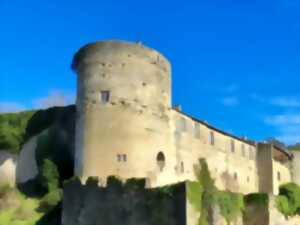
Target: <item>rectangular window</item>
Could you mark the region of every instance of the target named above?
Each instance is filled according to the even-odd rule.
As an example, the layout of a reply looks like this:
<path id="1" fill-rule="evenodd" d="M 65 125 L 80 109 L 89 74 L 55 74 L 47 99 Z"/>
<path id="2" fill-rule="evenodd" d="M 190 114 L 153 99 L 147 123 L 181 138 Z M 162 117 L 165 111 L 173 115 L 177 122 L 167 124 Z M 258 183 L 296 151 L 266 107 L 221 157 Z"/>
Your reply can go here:
<path id="1" fill-rule="evenodd" d="M 230 144 L 231 142 L 230 146 L 231 144 L 231 152 L 233 152 L 234 154 L 235 150 L 235 144 L 234 140 L 231 140 Z"/>
<path id="2" fill-rule="evenodd" d="M 119 163 L 122 159 L 122 158 L 120 154 L 117 154 L 117 160 Z"/>
<path id="3" fill-rule="evenodd" d="M 182 116 L 177 122 L 177 131 L 181 132 L 185 132 L 187 129 L 186 121 L 184 117 L 183 119 Z"/>
<path id="4" fill-rule="evenodd" d="M 242 156 L 245 157 L 246 155 L 245 149 L 245 145 L 243 143 L 241 147 L 242 151 Z"/>
<path id="5" fill-rule="evenodd" d="M 279 182 L 281 180 L 281 176 L 280 172 L 277 172 L 277 178 Z"/>
<path id="6" fill-rule="evenodd" d="M 214 132 L 211 131 L 210 134 L 210 144 L 213 145 L 215 144 L 215 141 Z"/>
<path id="7" fill-rule="evenodd" d="M 123 154 L 123 161 L 126 162 L 127 160 L 127 155 L 125 154 Z"/>
<path id="8" fill-rule="evenodd" d="M 200 125 L 197 123 L 195 123 L 194 126 L 194 137 L 199 139 L 200 137 Z"/>
<path id="9" fill-rule="evenodd" d="M 105 103 L 109 102 L 110 94 L 110 92 L 108 91 L 101 91 L 100 94 L 100 99 L 101 103 L 105 104 Z"/>

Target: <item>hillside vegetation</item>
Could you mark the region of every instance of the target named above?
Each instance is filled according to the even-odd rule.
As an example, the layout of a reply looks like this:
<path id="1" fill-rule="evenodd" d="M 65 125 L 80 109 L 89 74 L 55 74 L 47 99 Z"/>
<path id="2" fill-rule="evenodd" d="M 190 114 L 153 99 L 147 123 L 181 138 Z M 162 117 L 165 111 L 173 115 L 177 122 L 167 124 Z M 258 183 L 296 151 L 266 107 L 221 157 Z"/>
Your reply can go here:
<path id="1" fill-rule="evenodd" d="M 0 149 L 8 151 L 11 153 L 17 154 L 21 151 L 21 146 L 31 137 L 38 134 L 42 131 L 56 124 L 65 124 L 64 120 L 67 122 L 71 120 L 66 118 L 72 118 L 75 112 L 75 106 L 71 105 L 66 107 L 55 107 L 43 110 L 31 111 L 27 111 L 16 113 L 8 113 L 0 114 Z"/>

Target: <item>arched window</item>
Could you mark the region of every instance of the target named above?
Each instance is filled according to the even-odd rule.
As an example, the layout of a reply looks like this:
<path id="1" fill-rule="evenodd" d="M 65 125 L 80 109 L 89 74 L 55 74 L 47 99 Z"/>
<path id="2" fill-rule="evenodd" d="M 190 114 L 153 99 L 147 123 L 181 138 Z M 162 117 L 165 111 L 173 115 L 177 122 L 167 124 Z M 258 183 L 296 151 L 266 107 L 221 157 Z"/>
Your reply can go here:
<path id="1" fill-rule="evenodd" d="M 165 160 L 166 162 L 165 158 L 165 154 L 164 156 L 163 152 L 159 152 L 157 155 L 156 159 L 158 167 L 159 167 L 160 171 L 163 171 L 163 169 L 165 166 Z"/>

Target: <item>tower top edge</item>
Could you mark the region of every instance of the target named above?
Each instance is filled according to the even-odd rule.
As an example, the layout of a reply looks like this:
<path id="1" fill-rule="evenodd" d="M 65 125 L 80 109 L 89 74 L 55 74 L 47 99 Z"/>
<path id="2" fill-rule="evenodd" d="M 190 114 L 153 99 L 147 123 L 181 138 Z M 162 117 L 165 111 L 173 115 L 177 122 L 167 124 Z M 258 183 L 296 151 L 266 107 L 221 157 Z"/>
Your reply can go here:
<path id="1" fill-rule="evenodd" d="M 141 58 L 147 58 L 153 62 L 157 62 L 158 61 L 160 65 L 162 65 L 169 71 L 171 67 L 170 63 L 166 57 L 161 53 L 156 50 L 151 48 L 144 45 L 140 42 L 132 42 L 121 40 L 105 40 L 89 43 L 80 48 L 75 54 L 72 61 L 72 66 L 71 64 L 72 69 L 76 71 L 78 67 L 82 61 L 89 61 L 89 59 L 94 58 L 102 54 L 111 56 L 115 54 L 116 55 L 120 55 L 121 53 L 125 53 L 129 56 L 134 55 Z"/>

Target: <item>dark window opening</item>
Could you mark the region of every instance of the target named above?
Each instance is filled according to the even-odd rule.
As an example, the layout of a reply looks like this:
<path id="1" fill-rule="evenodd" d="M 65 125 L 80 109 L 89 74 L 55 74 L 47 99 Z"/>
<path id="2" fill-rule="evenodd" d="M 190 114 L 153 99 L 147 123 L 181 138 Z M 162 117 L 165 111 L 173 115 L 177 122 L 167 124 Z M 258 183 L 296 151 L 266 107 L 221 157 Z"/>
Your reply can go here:
<path id="1" fill-rule="evenodd" d="M 238 176 L 236 172 L 234 174 L 234 180 L 237 180 L 238 178 Z"/>
<path id="2" fill-rule="evenodd" d="M 184 162 L 181 162 L 180 167 L 181 172 L 184 173 Z"/>
<path id="3" fill-rule="evenodd" d="M 110 92 L 108 91 L 101 91 L 100 94 L 101 95 L 100 98 L 101 103 L 105 103 L 109 102 L 110 96 Z"/>
<path id="4" fill-rule="evenodd" d="M 234 140 L 231 140 L 231 152 L 235 152 L 235 144 Z"/>
<path id="5" fill-rule="evenodd" d="M 210 134 L 210 144 L 213 145 L 215 144 L 215 141 L 214 132 L 211 131 Z"/>
<path id="6" fill-rule="evenodd" d="M 163 152 L 159 152 L 157 155 L 156 159 L 157 163 L 158 166 L 160 171 L 163 171 L 163 169 L 165 166 L 165 154 L 164 156 Z"/>

